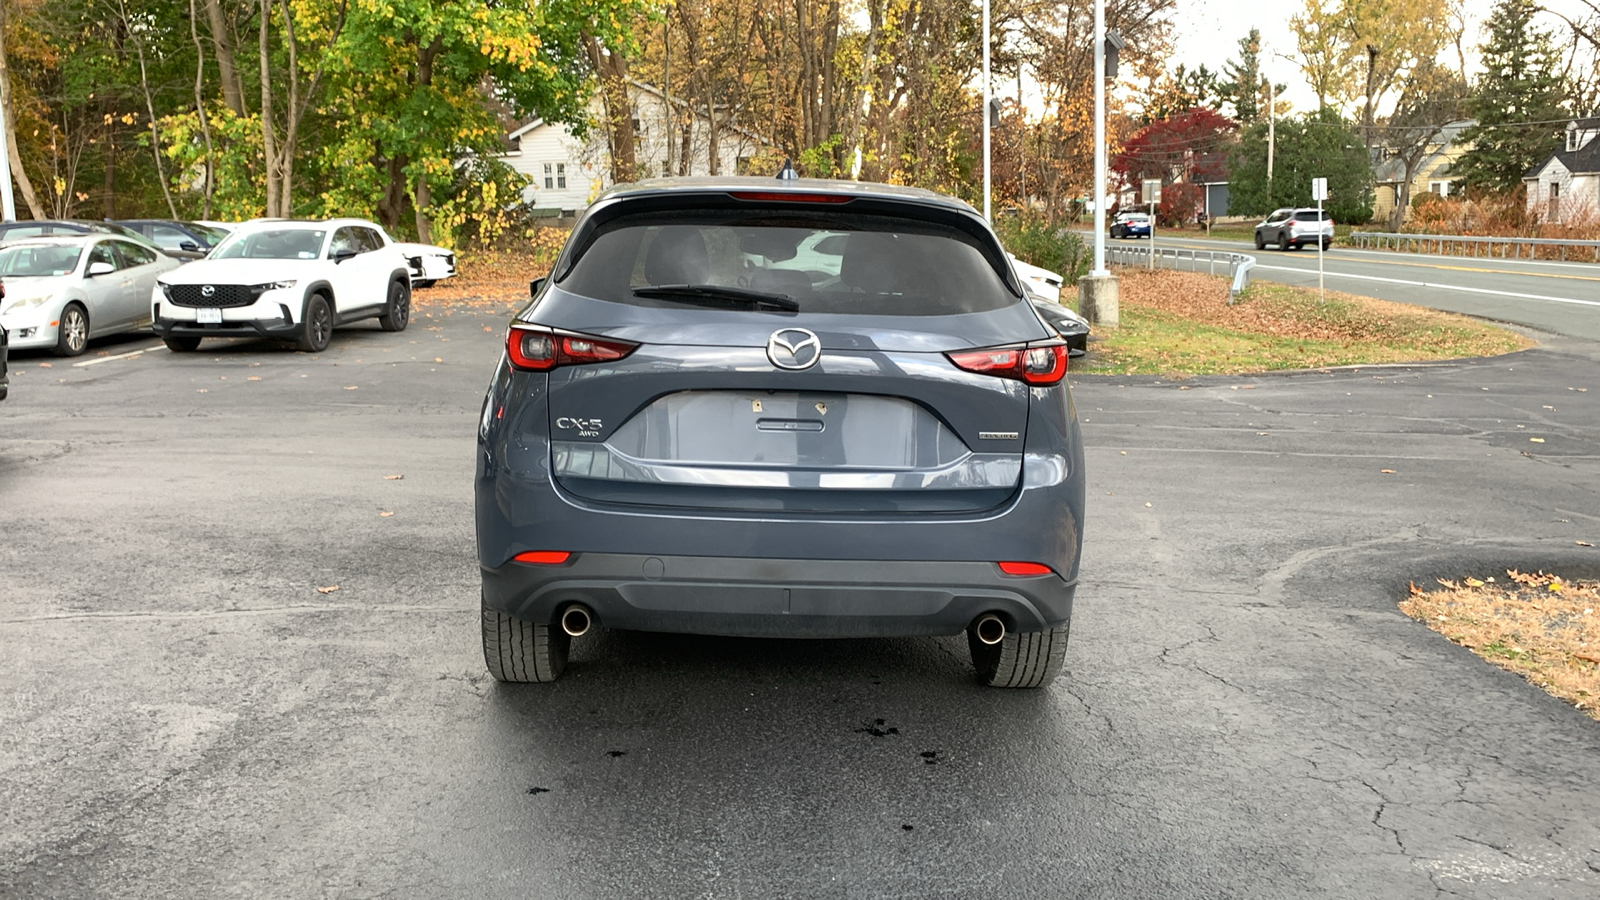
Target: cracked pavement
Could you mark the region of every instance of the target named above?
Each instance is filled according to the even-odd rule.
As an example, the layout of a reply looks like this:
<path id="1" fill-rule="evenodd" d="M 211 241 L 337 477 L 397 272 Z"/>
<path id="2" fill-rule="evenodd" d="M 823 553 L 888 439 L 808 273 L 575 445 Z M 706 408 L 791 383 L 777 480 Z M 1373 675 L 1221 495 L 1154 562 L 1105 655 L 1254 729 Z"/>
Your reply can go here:
<path id="1" fill-rule="evenodd" d="M 163 349 L 87 367 L 26 355 L 0 412 L 0 497 L 7 514 L 0 597 L 0 897 L 1311 897 L 1592 898 L 1600 889 L 1600 725 L 1406 618 L 1395 608 L 1408 583 L 1519 567 L 1598 575 L 1600 508 L 1600 347 L 1568 338 L 1498 360 L 1238 378 L 1078 380 L 1073 386 L 1088 445 L 1089 521 L 1066 675 L 1044 692 L 993 692 L 972 683 L 964 640 L 768 641 L 603 632 L 576 642 L 571 673 L 557 685 L 505 687 L 487 680 L 478 646 L 470 486 L 474 427 L 505 314 L 418 307 L 426 316 L 398 336 L 354 326 L 317 359 L 258 342 L 223 343 L 180 358 Z M 134 339 L 91 349 L 117 353 L 150 345 Z"/>

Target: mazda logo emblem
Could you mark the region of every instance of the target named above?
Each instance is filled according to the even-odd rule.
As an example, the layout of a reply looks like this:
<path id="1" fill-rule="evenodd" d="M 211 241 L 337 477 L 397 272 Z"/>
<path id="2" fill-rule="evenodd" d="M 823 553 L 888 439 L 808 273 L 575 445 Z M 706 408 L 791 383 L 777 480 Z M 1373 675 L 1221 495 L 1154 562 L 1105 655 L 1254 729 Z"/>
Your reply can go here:
<path id="1" fill-rule="evenodd" d="M 773 366 L 788 370 L 803 370 L 811 367 L 817 363 L 821 355 L 820 340 L 816 334 L 804 328 L 788 328 L 772 333 L 767 345 L 767 355 Z"/>
<path id="2" fill-rule="evenodd" d="M 214 296 L 216 289 L 214 285 L 206 285 L 200 288 L 201 296 L 208 298 Z"/>

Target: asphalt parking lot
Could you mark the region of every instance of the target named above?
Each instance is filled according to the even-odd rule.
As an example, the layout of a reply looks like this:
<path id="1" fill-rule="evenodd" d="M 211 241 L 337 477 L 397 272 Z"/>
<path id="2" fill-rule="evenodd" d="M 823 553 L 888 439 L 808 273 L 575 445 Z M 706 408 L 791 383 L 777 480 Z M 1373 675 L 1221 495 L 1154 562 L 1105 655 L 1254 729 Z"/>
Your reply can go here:
<path id="1" fill-rule="evenodd" d="M 480 659 L 470 485 L 478 404 L 500 346 L 506 311 L 420 308 L 403 334 L 356 325 L 316 358 L 260 342 L 221 343 L 178 357 L 143 339 L 90 348 L 92 365 L 24 355 L 0 413 L 0 686 L 0 897 L 1432 897 L 1595 897 L 1600 882 L 1600 725 L 1407 619 L 1394 607 L 1410 580 L 1546 566 L 1580 578 L 1599 571 L 1600 515 L 1600 346 L 1564 338 L 1499 360 L 1250 378 L 1081 380 L 1073 386 L 1088 445 L 1090 515 L 1067 674 L 1043 692 L 999 692 L 974 685 L 963 640 L 791 642 L 604 633 L 575 642 L 572 670 L 556 685 L 494 685 Z"/>

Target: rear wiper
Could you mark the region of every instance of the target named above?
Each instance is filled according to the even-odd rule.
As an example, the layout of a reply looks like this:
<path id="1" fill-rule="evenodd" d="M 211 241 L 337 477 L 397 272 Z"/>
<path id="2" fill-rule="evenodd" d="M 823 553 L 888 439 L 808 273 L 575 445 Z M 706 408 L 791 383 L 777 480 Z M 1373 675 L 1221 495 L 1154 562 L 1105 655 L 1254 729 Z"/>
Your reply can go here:
<path id="1" fill-rule="evenodd" d="M 634 296 L 712 306 L 741 305 L 750 308 L 766 307 L 793 312 L 800 310 L 799 303 L 786 295 L 725 286 L 698 284 L 674 284 L 670 285 L 654 285 L 633 289 Z"/>

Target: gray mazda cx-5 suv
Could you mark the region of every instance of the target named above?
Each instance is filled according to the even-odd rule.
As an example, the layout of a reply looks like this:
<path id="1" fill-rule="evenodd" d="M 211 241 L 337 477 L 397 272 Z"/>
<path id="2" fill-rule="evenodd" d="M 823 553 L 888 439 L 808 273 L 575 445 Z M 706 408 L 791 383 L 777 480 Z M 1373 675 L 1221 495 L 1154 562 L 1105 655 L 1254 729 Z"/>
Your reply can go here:
<path id="1" fill-rule="evenodd" d="M 612 190 L 591 205 L 573 229 L 548 278 L 532 283 L 533 302 L 514 318 L 481 413 L 476 466 L 477 541 L 482 574 L 482 634 L 488 670 L 501 681 L 551 681 L 564 670 L 571 640 L 597 623 L 621 629 L 771 637 L 891 637 L 966 633 L 980 681 L 993 686 L 1038 687 L 1059 673 L 1066 648 L 1081 546 L 1084 485 L 1081 438 L 1067 382 L 1067 347 L 1036 315 L 992 231 L 971 206 L 924 190 L 850 182 L 706 177 L 641 183 Z"/>

